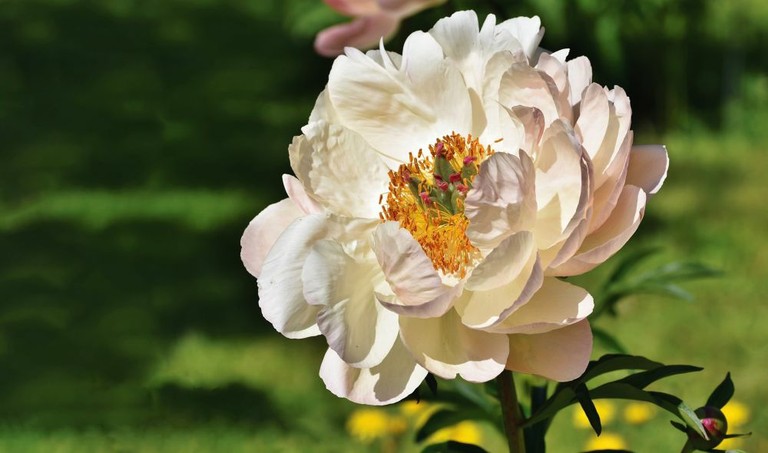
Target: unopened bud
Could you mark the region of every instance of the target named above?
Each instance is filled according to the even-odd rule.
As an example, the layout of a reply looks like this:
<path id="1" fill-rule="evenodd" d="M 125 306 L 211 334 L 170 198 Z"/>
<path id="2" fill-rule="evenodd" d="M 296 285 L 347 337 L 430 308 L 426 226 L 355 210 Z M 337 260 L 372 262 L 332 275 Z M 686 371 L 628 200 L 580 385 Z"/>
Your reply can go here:
<path id="1" fill-rule="evenodd" d="M 449 187 L 449 184 L 446 182 L 441 180 L 437 180 L 436 183 L 436 184 L 440 190 L 445 191 L 443 192 L 448 191 Z"/>
<path id="2" fill-rule="evenodd" d="M 450 182 L 455 184 L 461 181 L 461 175 L 457 173 L 452 173 L 449 177 Z"/>
<path id="3" fill-rule="evenodd" d="M 463 194 L 465 194 L 468 192 L 469 188 L 465 185 L 461 183 L 460 183 L 456 185 L 456 190 Z"/>
<path id="4" fill-rule="evenodd" d="M 702 450 L 708 450 L 712 449 L 721 443 L 727 433 L 727 421 L 724 415 L 720 409 L 712 406 L 705 406 L 696 410 L 695 413 L 700 419 L 703 426 L 709 438 L 707 441 L 691 428 L 688 429 L 688 435 L 691 445 L 697 449 Z"/>

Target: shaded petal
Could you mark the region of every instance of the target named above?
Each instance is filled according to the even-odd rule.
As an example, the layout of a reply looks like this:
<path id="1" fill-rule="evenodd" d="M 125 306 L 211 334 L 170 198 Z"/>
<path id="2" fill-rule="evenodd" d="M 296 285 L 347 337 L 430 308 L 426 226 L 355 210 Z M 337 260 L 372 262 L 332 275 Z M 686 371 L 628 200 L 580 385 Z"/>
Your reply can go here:
<path id="1" fill-rule="evenodd" d="M 351 47 L 364 49 L 376 46 L 382 38 L 386 39 L 396 32 L 399 22 L 399 17 L 386 13 L 380 13 L 368 16 L 359 17 L 353 21 L 332 26 L 323 30 L 317 34 L 313 45 L 318 54 L 328 57 L 333 57 L 343 54 L 346 47 Z"/>
<path id="2" fill-rule="evenodd" d="M 499 275 L 480 283 L 488 284 L 486 290 L 465 291 L 464 295 L 455 303 L 456 309 L 462 318 L 462 323 L 472 328 L 488 330 L 525 304 L 542 284 L 543 276 L 542 268 L 532 238 L 527 242 L 523 243 L 516 238 L 517 234 L 501 244 L 490 256 L 499 251 L 498 255 L 491 259 L 499 271 Z M 499 259 L 505 256 L 513 262 L 502 264 Z M 505 280 L 504 286 L 490 286 Z"/>
<path id="3" fill-rule="evenodd" d="M 485 291 L 507 285 L 517 278 L 530 261 L 535 261 L 536 249 L 535 241 L 532 232 L 522 231 L 508 237 L 476 266 L 465 284 L 465 289 L 473 291 Z"/>
<path id="4" fill-rule="evenodd" d="M 558 120 L 546 130 L 534 162 L 536 169 L 536 197 L 538 209 L 535 229 L 537 244 L 540 249 L 545 249 L 562 240 L 565 233 L 579 209 L 583 193 L 584 184 L 581 147 L 573 131 L 565 122 Z"/>
<path id="5" fill-rule="evenodd" d="M 592 350 L 592 336 L 588 321 L 584 320 L 578 323 L 542 334 L 526 335 L 509 335 L 509 342 L 510 350 L 506 368 L 515 371 L 537 375 L 561 382 L 566 382 L 576 379 L 586 370 Z"/>
<path id="6" fill-rule="evenodd" d="M 316 321 L 319 308 L 309 305 L 304 299 L 301 278 L 303 264 L 314 243 L 328 235 L 329 226 L 326 217 L 319 215 L 310 215 L 295 220 L 277 240 L 266 257 L 258 283 L 259 291 L 259 305 L 265 318 L 273 325 L 276 330 L 289 338 L 303 338 L 320 334 Z"/>
<path id="7" fill-rule="evenodd" d="M 389 221 L 379 225 L 374 233 L 374 251 L 386 279 L 396 298 L 379 297 L 380 302 L 389 309 L 402 315 L 420 317 L 431 317 L 440 316 L 448 310 L 461 290 L 460 286 L 452 287 L 445 285 L 421 246 L 411 235 L 396 222 Z"/>
<path id="8" fill-rule="evenodd" d="M 585 318 L 593 311 L 594 301 L 591 295 L 582 288 L 555 278 L 545 278 L 542 285 L 531 299 L 501 322 L 486 330 L 498 333 L 519 334 L 538 334 L 561 328 L 580 321 Z"/>
<path id="9" fill-rule="evenodd" d="M 485 382 L 496 377 L 504 368 L 507 357 L 509 344 L 506 336 L 470 329 L 462 324 L 457 313 L 452 310 L 441 317 L 424 319 L 400 317 L 401 338 L 418 363 L 434 374 L 446 379 L 453 379 L 458 375 L 470 382 Z"/>
<path id="10" fill-rule="evenodd" d="M 241 259 L 248 272 L 259 279 L 266 256 L 279 237 L 292 222 L 305 213 L 289 198 L 268 206 L 257 215 L 249 224 L 242 235 L 240 243 L 241 247 Z"/>
<path id="11" fill-rule="evenodd" d="M 643 216 L 647 197 L 644 191 L 638 187 L 627 185 L 623 190 L 615 208 L 606 222 L 597 230 L 589 234 L 582 244 L 579 252 L 566 262 L 553 270 L 553 275 L 565 276 L 576 275 L 589 271 L 606 260 L 621 248 L 629 239 L 638 227 Z"/>
<path id="12" fill-rule="evenodd" d="M 384 282 L 381 272 L 374 260 L 356 260 L 345 253 L 341 245 L 331 240 L 321 240 L 314 245 L 305 262 L 302 273 L 302 280 L 304 287 L 304 294 L 308 303 L 321 306 L 317 321 L 320 330 L 327 340 L 330 347 L 349 365 L 359 368 L 368 368 L 380 364 L 392 347 L 399 333 L 397 315 L 387 310 L 379 304 L 374 295 L 374 288 L 377 282 Z"/>
<path id="13" fill-rule="evenodd" d="M 370 368 L 354 368 L 345 363 L 332 349 L 328 350 L 323 360 L 320 370 L 320 375 L 329 391 L 340 397 L 348 399 L 358 404 L 377 405 L 384 405 L 397 402 L 411 394 L 419 385 L 427 375 L 427 370 L 417 364 L 400 340 L 397 340 L 384 360 L 377 366 Z"/>
<path id="14" fill-rule="evenodd" d="M 321 213 L 324 209 L 319 204 L 308 195 L 303 185 L 295 176 L 284 174 L 282 180 L 283 180 L 284 188 L 288 196 L 299 208 L 305 214 Z"/>
<path id="15" fill-rule="evenodd" d="M 666 178 L 669 165 L 669 160 L 667 151 L 665 146 L 661 145 L 642 145 L 633 147 L 630 154 L 629 168 L 626 183 L 640 187 L 648 194 L 653 194 L 657 193 Z"/>
<path id="16" fill-rule="evenodd" d="M 472 188 L 465 199 L 465 214 L 469 221 L 467 236 L 476 247 L 490 249 L 494 248 L 510 235 L 521 230 L 529 229 L 535 220 L 536 205 L 535 198 L 533 165 L 526 153 L 521 153 L 520 158 L 511 154 L 500 152 L 492 155 L 481 164 L 478 175 L 474 179 Z"/>
<path id="17" fill-rule="evenodd" d="M 509 108 L 517 106 L 534 107 L 541 111 L 544 117 L 547 126 L 560 117 L 560 113 L 557 100 L 559 93 L 556 84 L 549 75 L 526 64 L 519 63 L 512 65 L 502 78 L 499 94 L 499 102 Z"/>

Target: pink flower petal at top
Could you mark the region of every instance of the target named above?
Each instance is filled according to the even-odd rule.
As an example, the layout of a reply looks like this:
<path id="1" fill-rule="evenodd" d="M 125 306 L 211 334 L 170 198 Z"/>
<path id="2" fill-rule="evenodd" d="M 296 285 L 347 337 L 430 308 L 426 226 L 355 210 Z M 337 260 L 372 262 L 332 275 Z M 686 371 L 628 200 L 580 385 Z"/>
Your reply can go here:
<path id="1" fill-rule="evenodd" d="M 315 40 L 315 49 L 319 54 L 329 57 L 334 57 L 343 53 L 346 47 L 352 47 L 360 49 L 366 49 L 376 47 L 382 39 L 386 40 L 396 32 L 402 19 L 420 11 L 444 2 L 444 0 L 324 0 L 328 5 L 339 13 L 355 18 L 350 22 L 336 25 L 319 32 Z"/>

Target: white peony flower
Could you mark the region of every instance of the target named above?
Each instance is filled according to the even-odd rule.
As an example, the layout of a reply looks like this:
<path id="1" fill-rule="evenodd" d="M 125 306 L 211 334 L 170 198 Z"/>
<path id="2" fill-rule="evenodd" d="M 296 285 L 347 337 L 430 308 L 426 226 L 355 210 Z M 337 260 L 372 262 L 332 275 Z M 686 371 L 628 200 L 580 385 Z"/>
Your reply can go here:
<path id="1" fill-rule="evenodd" d="M 614 254 L 638 228 L 648 195 L 656 192 L 665 178 L 668 162 L 664 146 L 632 146 L 629 99 L 620 87 L 609 90 L 591 82 L 591 66 L 584 56 L 566 61 L 567 49 L 550 54 L 536 49 L 543 34 L 538 18 L 515 18 L 499 24 L 489 15 L 480 28 L 475 12 L 465 11 L 439 21 L 429 33 L 417 32 L 407 37 L 402 56 L 382 49 L 365 54 L 352 48 L 336 60 L 307 124 L 288 149 L 295 175 L 282 178 L 289 197 L 264 209 L 250 224 L 242 237 L 242 260 L 258 280 L 261 311 L 277 330 L 291 339 L 323 334 L 330 345 L 319 372 L 331 392 L 362 404 L 394 403 L 411 393 L 429 372 L 449 380 L 458 376 L 473 382 L 489 381 L 506 368 L 562 381 L 575 379 L 586 369 L 593 341 L 586 318 L 593 309 L 593 299 L 584 289 L 556 278 L 586 272 Z"/>

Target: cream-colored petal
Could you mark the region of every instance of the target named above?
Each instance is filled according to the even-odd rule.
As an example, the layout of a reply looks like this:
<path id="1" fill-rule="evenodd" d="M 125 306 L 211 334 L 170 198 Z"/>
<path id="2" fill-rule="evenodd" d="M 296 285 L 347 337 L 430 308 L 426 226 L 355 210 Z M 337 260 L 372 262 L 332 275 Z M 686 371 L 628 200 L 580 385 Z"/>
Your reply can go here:
<path id="1" fill-rule="evenodd" d="M 377 405 L 384 405 L 394 403 L 401 400 L 414 392 L 427 375 L 427 370 L 417 364 L 400 340 L 397 340 L 384 360 L 377 366 L 370 368 L 354 368 L 345 363 L 332 349 L 328 350 L 323 360 L 320 370 L 320 375 L 329 391 L 340 397 L 348 399 L 358 404 Z"/>
<path id="2" fill-rule="evenodd" d="M 536 108 L 542 112 L 546 126 L 560 118 L 559 103 L 560 94 L 555 83 L 549 75 L 526 64 L 517 63 L 512 65 L 502 78 L 499 95 L 499 102 L 504 106 L 511 108 L 518 106 L 531 107 Z"/>
<path id="3" fill-rule="evenodd" d="M 584 289 L 556 278 L 544 278 L 542 285 L 529 301 L 510 314 L 506 319 L 486 330 L 497 333 L 516 334 L 538 334 L 561 328 L 580 321 L 585 318 L 593 311 L 594 303 L 592 296 Z"/>
<path id="4" fill-rule="evenodd" d="M 427 33 L 417 33 L 408 38 L 400 70 L 385 68 L 359 51 L 348 49 L 347 54 L 336 59 L 330 74 L 327 87 L 328 95 L 342 124 L 358 133 L 381 154 L 402 162 L 407 161 L 409 151 L 414 153 L 453 131 L 466 131 L 472 125 L 472 112 L 469 94 L 458 70 L 443 59 L 441 49 Z"/>
<path id="5" fill-rule="evenodd" d="M 541 22 L 538 16 L 532 17 L 518 17 L 507 20 L 497 25 L 497 30 L 502 30 L 507 32 L 513 36 L 520 44 L 529 60 L 533 61 L 534 56 L 545 31 L 541 26 Z"/>
<path id="6" fill-rule="evenodd" d="M 434 374 L 443 378 L 452 379 L 458 375 L 469 382 L 485 382 L 496 377 L 504 368 L 509 346 L 506 336 L 470 329 L 462 324 L 457 313 L 453 309 L 441 317 L 424 319 L 400 317 L 401 337 L 406 346 L 418 363 Z"/>
<path id="7" fill-rule="evenodd" d="M 500 245 L 491 255 L 500 249 L 513 263 L 499 263 L 500 255 L 491 259 L 498 269 L 499 275 L 494 278 L 481 282 L 487 284 L 487 289 L 482 290 L 466 291 L 461 298 L 456 301 L 455 306 L 457 312 L 461 317 L 462 323 L 472 328 L 486 330 L 505 319 L 513 312 L 526 304 L 541 285 L 543 280 L 543 271 L 532 240 L 527 244 L 521 244 L 521 250 L 514 250 L 514 247 L 507 247 L 511 242 L 518 243 L 514 235 Z M 490 286 L 504 281 L 507 282 L 502 286 Z"/>
<path id="8" fill-rule="evenodd" d="M 644 214 L 647 195 L 643 190 L 635 186 L 628 185 L 624 188 L 616 206 L 608 220 L 597 230 L 589 234 L 583 242 L 579 251 L 569 260 L 553 270 L 553 275 L 565 276 L 576 275 L 589 271 L 609 258 L 623 246 L 637 229 Z"/>
<path id="9" fill-rule="evenodd" d="M 301 210 L 305 214 L 321 213 L 325 210 L 314 200 L 308 195 L 303 185 L 295 176 L 284 174 L 282 180 L 283 180 L 284 188 L 288 196 Z"/>
<path id="10" fill-rule="evenodd" d="M 440 316 L 448 310 L 461 291 L 461 286 L 450 287 L 444 284 L 429 258 L 416 240 L 396 222 L 388 221 L 379 225 L 374 234 L 374 251 L 386 279 L 396 298 L 379 297 L 380 302 L 389 309 L 401 315 L 419 317 L 431 317 Z"/>
<path id="11" fill-rule="evenodd" d="M 476 266 L 472 271 L 465 285 L 466 289 L 472 291 L 485 291 L 507 285 L 518 277 L 530 261 L 535 261 L 536 245 L 533 234 L 528 231 L 521 231 L 508 237 Z"/>
<path id="12" fill-rule="evenodd" d="M 572 129 L 564 122 L 558 119 L 545 132 L 534 163 L 536 170 L 536 197 L 538 209 L 535 231 L 538 249 L 546 249 L 563 239 L 567 229 L 578 210 L 583 197 L 583 173 L 581 147 Z"/>
<path id="13" fill-rule="evenodd" d="M 302 273 L 302 281 L 304 288 L 304 296 L 309 304 L 321 306 L 317 320 L 320 331 L 325 336 L 329 346 L 349 365 L 359 368 L 369 368 L 380 364 L 393 346 L 399 331 L 397 315 L 381 306 L 375 298 L 374 288 L 378 282 L 383 281 L 383 276 L 375 260 L 354 259 L 345 253 L 341 245 L 331 240 L 321 240 L 314 245 L 305 262 Z"/>
<path id="14" fill-rule="evenodd" d="M 631 148 L 629 167 L 627 178 L 627 184 L 635 185 L 642 188 L 647 194 L 653 194 L 657 193 L 666 178 L 669 165 L 669 160 L 666 147 L 662 145 L 642 145 Z"/>
<path id="15" fill-rule="evenodd" d="M 285 199 L 267 207 L 256 216 L 248 225 L 241 238 L 241 259 L 248 272 L 255 277 L 259 278 L 267 254 L 279 237 L 292 222 L 304 214 L 300 208 L 290 199 Z"/>
<path id="16" fill-rule="evenodd" d="M 583 93 L 583 97 L 581 101 L 579 118 L 577 120 L 575 129 L 581 140 L 582 145 L 589 155 L 594 161 L 606 136 L 609 124 L 610 116 L 610 108 L 608 99 L 604 89 L 600 85 L 593 83 L 587 87 Z M 595 166 L 594 170 L 596 174 L 602 174 L 608 162 L 598 162 L 599 166 Z"/>
<path id="17" fill-rule="evenodd" d="M 358 134 L 344 127 L 320 121 L 306 126 L 302 129 L 311 150 L 304 159 L 309 163 L 300 165 L 301 169 L 307 172 L 300 177 L 316 199 L 328 210 L 338 215 L 361 218 L 378 218 L 381 208 L 378 202 L 380 195 L 386 192 L 388 185 L 387 168 L 378 155 Z"/>
<path id="18" fill-rule="evenodd" d="M 306 258 L 314 244 L 328 235 L 329 227 L 327 217 L 320 215 L 311 215 L 297 219 L 283 232 L 267 254 L 258 282 L 259 292 L 259 304 L 263 315 L 275 328 L 279 332 L 289 338 L 303 338 L 320 334 L 316 321 L 319 308 L 306 303 L 301 282 L 302 269 Z"/>
<path id="19" fill-rule="evenodd" d="M 584 91 L 592 82 L 592 71 L 591 64 L 588 58 L 581 56 L 567 62 L 567 70 L 569 85 L 569 100 L 571 105 L 575 106 L 581 102 Z"/>
<path id="20" fill-rule="evenodd" d="M 465 214 L 469 221 L 467 236 L 474 245 L 481 248 L 492 249 L 499 245 L 505 238 L 519 231 L 530 229 L 535 219 L 536 205 L 534 189 L 534 169 L 529 157 L 524 152 L 518 157 L 508 153 L 495 153 L 481 164 L 478 175 L 474 179 L 472 188 L 465 199 Z"/>
<path id="21" fill-rule="evenodd" d="M 576 379 L 586 370 L 592 350 L 592 336 L 588 321 L 585 320 L 563 328 L 540 334 L 528 335 L 520 334 L 508 336 L 510 349 L 506 368 L 514 371 L 538 375 L 560 382 L 566 382 Z"/>

